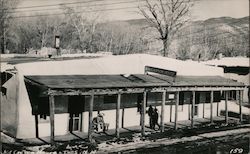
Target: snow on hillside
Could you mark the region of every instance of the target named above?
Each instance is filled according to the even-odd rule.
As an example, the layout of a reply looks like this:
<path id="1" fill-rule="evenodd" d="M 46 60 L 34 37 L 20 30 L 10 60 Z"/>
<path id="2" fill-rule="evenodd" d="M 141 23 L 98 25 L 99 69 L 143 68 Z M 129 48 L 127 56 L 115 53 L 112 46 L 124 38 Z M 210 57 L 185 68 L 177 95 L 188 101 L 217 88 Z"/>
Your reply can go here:
<path id="1" fill-rule="evenodd" d="M 234 28 L 228 25 L 224 25 L 224 24 L 221 26 L 217 28 L 224 31 L 226 31 L 228 33 L 232 34 L 236 34 L 236 32 Z"/>

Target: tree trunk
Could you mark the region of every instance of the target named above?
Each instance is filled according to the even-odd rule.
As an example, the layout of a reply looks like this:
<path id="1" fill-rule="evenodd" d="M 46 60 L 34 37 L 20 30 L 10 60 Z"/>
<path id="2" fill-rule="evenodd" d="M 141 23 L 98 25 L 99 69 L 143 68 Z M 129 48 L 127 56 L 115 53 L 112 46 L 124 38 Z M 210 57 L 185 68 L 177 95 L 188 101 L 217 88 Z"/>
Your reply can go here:
<path id="1" fill-rule="evenodd" d="M 161 40 L 163 41 L 163 56 L 166 57 L 168 56 L 168 40 L 166 39 Z"/>
<path id="2" fill-rule="evenodd" d="M 5 30 L 3 26 L 2 29 L 2 36 L 1 40 L 2 38 L 1 45 L 1 53 L 4 54 L 6 50 L 4 49 L 6 49 L 5 38 Z"/>

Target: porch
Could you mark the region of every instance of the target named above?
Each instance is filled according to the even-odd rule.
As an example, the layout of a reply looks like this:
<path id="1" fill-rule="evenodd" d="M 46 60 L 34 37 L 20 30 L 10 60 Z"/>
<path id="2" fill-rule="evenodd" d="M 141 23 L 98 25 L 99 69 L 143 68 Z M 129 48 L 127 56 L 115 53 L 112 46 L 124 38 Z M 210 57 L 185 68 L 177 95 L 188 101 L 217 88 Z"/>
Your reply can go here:
<path id="1" fill-rule="evenodd" d="M 146 108 L 148 100 L 147 96 L 150 93 L 160 93 L 160 99 L 161 110 L 160 123 L 161 127 L 159 131 L 163 132 L 168 129 L 174 127 L 174 130 L 182 129 L 184 127 L 188 127 L 195 128 L 195 126 L 203 125 L 202 122 L 207 123 L 207 121 L 213 124 L 215 123 L 213 107 L 217 93 L 221 97 L 222 92 L 224 92 L 225 98 L 225 117 L 218 121 L 224 121 L 227 125 L 229 124 L 228 107 L 228 95 L 229 91 L 234 90 L 237 94 L 236 99 L 239 103 L 239 121 L 242 122 L 242 92 L 244 85 L 235 81 L 216 76 L 176 76 L 176 72 L 171 71 L 158 68 L 145 67 L 145 74 L 115 75 L 86 75 L 66 76 L 68 75 L 60 76 L 26 76 L 26 80 L 28 84 L 38 90 L 36 99 L 39 99 L 39 96 L 44 96 L 48 97 L 48 110 L 50 117 L 50 140 L 48 143 L 59 140 L 55 135 L 55 100 L 56 96 L 89 96 L 89 102 L 85 104 L 84 100 L 81 100 L 89 114 L 88 117 L 88 134 L 84 133 L 80 135 L 76 134 L 69 134 L 82 139 L 85 139 L 87 134 L 88 140 L 89 141 L 95 140 L 99 136 L 94 133 L 92 125 L 93 115 L 95 108 L 94 106 L 99 104 L 95 101 L 95 96 L 104 95 L 111 95 L 115 96 L 115 103 L 113 107 L 116 111 L 115 116 L 115 129 L 107 132 L 106 136 L 111 133 L 118 138 L 121 138 L 123 134 L 130 131 L 130 129 L 134 132 L 140 131 L 142 136 L 146 136 L 148 129 L 145 125 Z M 140 112 L 140 126 L 127 129 L 120 127 L 120 109 L 125 108 L 124 103 L 121 103 L 123 94 L 141 94 L 141 97 L 137 101 L 138 112 Z M 196 104 L 197 92 L 207 92 L 208 96 L 208 102 L 210 105 L 210 118 L 199 122 L 195 118 Z M 184 91 L 190 91 L 190 116 L 190 121 L 182 123 L 178 120 L 178 106 L 184 103 L 180 99 L 180 97 Z M 175 111 L 173 111 L 174 115 L 174 123 L 167 123 L 166 128 L 164 119 L 166 102 L 171 99 L 174 100 Z M 102 106 L 101 111 L 106 106 Z M 49 138 L 45 138 L 45 143 Z M 35 130 L 39 130 L 37 126 Z M 38 134 L 35 135 L 39 138 Z M 155 74 L 149 74 L 151 73 L 157 73 Z"/>
<path id="2" fill-rule="evenodd" d="M 154 139 L 180 137 L 187 135 L 190 136 L 197 134 L 217 131 L 234 129 L 232 128 L 244 127 L 244 125 L 240 125 L 239 126 L 240 122 L 238 118 L 228 117 L 228 123 L 226 126 L 224 116 L 214 116 L 213 119 L 213 124 L 209 118 L 200 118 L 194 119 L 194 125 L 191 129 L 191 121 L 189 120 L 177 121 L 177 131 L 175 128 L 175 122 L 169 122 L 164 124 L 164 132 L 162 132 L 157 127 L 157 130 L 150 129 L 148 125 L 145 126 L 145 137 L 149 137 L 147 138 Z M 59 143 L 76 142 L 89 142 L 88 133 L 85 133 L 77 131 L 75 132 L 69 133 L 65 135 L 55 136 L 54 142 Z M 133 140 L 134 137 L 141 137 L 141 126 L 136 126 L 132 127 L 128 127 L 120 128 L 120 140 L 134 141 Z M 109 142 L 113 141 L 117 139 L 116 134 L 116 129 L 111 129 L 105 132 L 94 132 L 92 135 L 92 139 L 97 143 Z M 50 144 L 51 140 L 50 137 L 40 137 L 42 138 L 37 138 L 23 139 L 18 141 L 25 145 L 33 146 L 37 145 Z"/>

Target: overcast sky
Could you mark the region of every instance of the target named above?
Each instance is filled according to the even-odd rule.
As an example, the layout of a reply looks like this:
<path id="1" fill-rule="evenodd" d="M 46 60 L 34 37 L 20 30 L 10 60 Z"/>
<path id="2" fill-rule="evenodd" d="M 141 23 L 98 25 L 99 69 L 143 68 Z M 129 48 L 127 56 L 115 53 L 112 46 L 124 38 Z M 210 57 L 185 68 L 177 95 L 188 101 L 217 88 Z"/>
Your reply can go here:
<path id="1" fill-rule="evenodd" d="M 249 16 L 249 0 L 201 0 L 195 2 L 191 12 L 193 21 L 194 20 L 205 20 L 205 19 L 218 17 L 227 16 L 237 18 L 248 16 Z M 127 8 L 127 9 L 107 11 L 101 13 L 104 19 L 115 20 L 125 20 L 129 19 L 142 18 L 138 13 L 136 13 L 137 9 L 135 8 Z M 62 3 L 78 2 L 91 1 L 89 0 L 20 0 L 21 2 L 18 7 L 34 6 L 45 5 L 52 5 Z M 101 4 L 105 3 L 107 4 L 111 3 L 124 2 L 129 2 L 131 1 L 131 3 L 114 4 L 110 5 L 102 6 L 94 9 L 109 9 L 129 7 L 134 7 L 138 6 L 138 3 L 134 2 L 137 0 L 100 0 L 97 4 Z M 47 6 L 49 7 L 33 8 L 28 8 L 33 10 L 40 9 L 38 10 L 45 9 L 50 9 L 50 11 L 43 11 L 42 13 L 54 12 L 58 11 L 58 7 L 56 6 Z M 86 6 L 87 3 L 81 3 L 83 4 L 78 4 L 76 5 L 75 6 L 82 7 Z M 24 9 L 21 11 L 28 11 L 28 9 L 24 10 Z M 92 1 L 91 5 L 95 4 Z M 69 6 L 73 6 L 75 5 L 69 5 Z M 97 0 L 92 0 L 95 1 Z"/>

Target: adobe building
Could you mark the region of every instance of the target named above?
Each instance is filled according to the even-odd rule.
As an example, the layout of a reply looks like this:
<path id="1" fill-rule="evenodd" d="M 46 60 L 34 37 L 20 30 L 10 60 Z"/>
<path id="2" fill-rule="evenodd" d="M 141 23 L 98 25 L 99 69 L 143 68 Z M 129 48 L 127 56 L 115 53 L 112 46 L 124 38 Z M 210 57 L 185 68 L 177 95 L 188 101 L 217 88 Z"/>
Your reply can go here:
<path id="1" fill-rule="evenodd" d="M 186 62 L 164 57 L 141 54 L 133 54 L 135 55 L 114 56 L 92 59 L 84 59 L 61 61 L 38 62 L 19 64 L 16 65 L 10 76 L 2 86 L 6 90 L 1 95 L 1 120 L 2 130 L 19 139 L 33 138 L 50 136 L 52 144 L 55 136 L 64 135 L 73 131 L 88 133 L 90 141 L 93 133 L 93 126 L 92 119 L 99 113 L 104 113 L 104 121 L 109 124 L 109 129 L 115 129 L 117 137 L 119 137 L 119 129 L 134 126 L 141 126 L 141 133 L 145 135 L 145 125 L 148 125 L 148 116 L 146 116 L 146 111 L 149 105 L 157 108 L 159 112 L 159 118 L 161 127 L 161 131 L 164 131 L 164 124 L 170 121 L 174 122 L 175 129 L 177 129 L 177 122 L 183 120 L 190 120 L 192 128 L 196 118 L 209 118 L 212 123 L 213 118 L 220 115 L 220 110 L 225 110 L 225 123 L 228 123 L 228 111 L 233 110 L 239 113 L 239 121 L 243 121 L 242 114 L 249 111 L 242 107 L 242 97 L 244 88 L 244 84 L 233 80 L 224 78 L 222 68 L 216 68 L 195 62 Z M 228 96 L 231 91 L 237 92 L 237 99 L 230 101 Z M 236 105 L 236 100 L 239 105 Z"/>
<path id="2" fill-rule="evenodd" d="M 227 78 L 232 79 L 245 84 L 245 86 L 243 94 L 243 102 L 250 104 L 249 96 L 250 80 L 250 73 L 249 75 L 250 66 L 249 62 L 250 62 L 249 58 L 245 57 L 223 57 L 223 58 L 212 60 L 204 62 L 206 64 L 212 66 L 220 67 L 223 68 L 224 72 L 224 77 Z M 234 92 L 230 92 L 229 95 L 229 99 L 236 99 L 236 93 Z"/>

